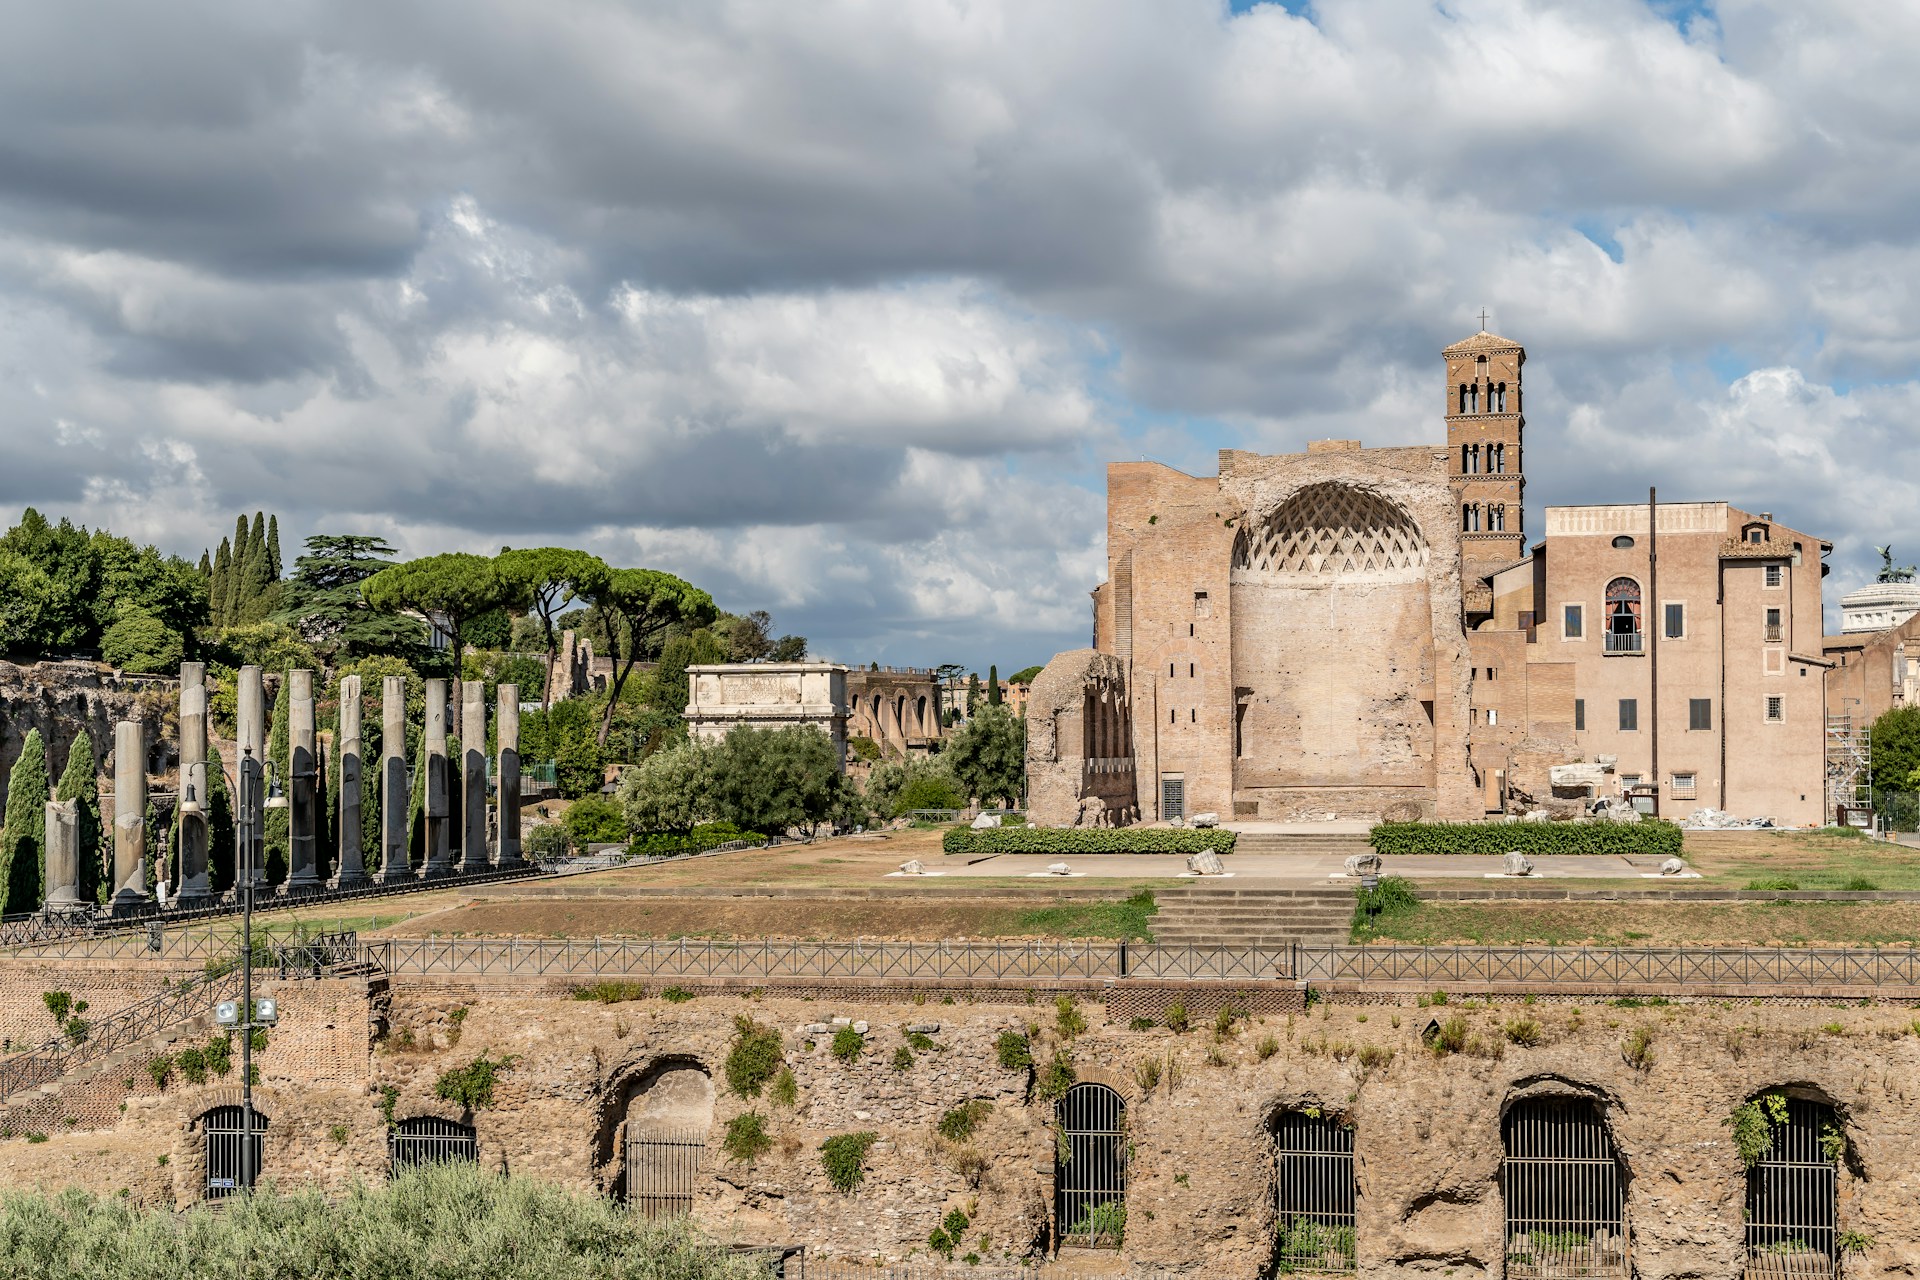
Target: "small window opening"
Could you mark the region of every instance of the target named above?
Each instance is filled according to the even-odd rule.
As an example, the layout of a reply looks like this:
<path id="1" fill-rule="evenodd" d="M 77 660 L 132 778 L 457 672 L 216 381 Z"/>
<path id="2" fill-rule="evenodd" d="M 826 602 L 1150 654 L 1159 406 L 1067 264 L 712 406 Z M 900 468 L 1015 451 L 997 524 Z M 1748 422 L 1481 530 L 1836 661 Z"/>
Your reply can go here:
<path id="1" fill-rule="evenodd" d="M 1503 1118 L 1501 1181 L 1506 1227 L 1506 1275 L 1514 1280 L 1543 1280 L 1548 1277 L 1615 1277 L 1625 1280 L 1630 1276 L 1630 1251 L 1625 1219 L 1626 1172 L 1597 1107 L 1587 1099 L 1539 1098 L 1518 1101 Z"/>
<path id="2" fill-rule="evenodd" d="M 478 1158 L 477 1131 L 473 1126 L 436 1117 L 418 1117 L 398 1122 L 389 1131 L 390 1172 L 397 1174 L 405 1169 L 433 1163 L 454 1162 L 476 1162 Z"/>
<path id="3" fill-rule="evenodd" d="M 1056 1220 L 1064 1244 L 1119 1249 L 1124 1232 L 1127 1173 L 1126 1107 L 1120 1095 L 1106 1084 L 1082 1083 L 1072 1086 L 1056 1105 L 1059 1139 L 1055 1166 Z"/>
<path id="4" fill-rule="evenodd" d="M 1769 1146 L 1746 1171 L 1745 1226 L 1749 1274 L 1830 1277 L 1838 1272 L 1838 1149 L 1844 1148 L 1844 1137 L 1831 1106 L 1808 1100 L 1771 1095 L 1756 1099 L 1768 1128 Z"/>
<path id="5" fill-rule="evenodd" d="M 1290 1111 L 1281 1113 L 1273 1122 L 1275 1165 L 1275 1256 L 1266 1274 L 1354 1273 L 1357 1187 L 1354 1175 L 1354 1133 L 1351 1125 L 1323 1115 Z"/>
<path id="6" fill-rule="evenodd" d="M 1782 696 L 1776 695 L 1766 697 L 1766 721 L 1776 723 L 1784 721 L 1784 700 Z"/>

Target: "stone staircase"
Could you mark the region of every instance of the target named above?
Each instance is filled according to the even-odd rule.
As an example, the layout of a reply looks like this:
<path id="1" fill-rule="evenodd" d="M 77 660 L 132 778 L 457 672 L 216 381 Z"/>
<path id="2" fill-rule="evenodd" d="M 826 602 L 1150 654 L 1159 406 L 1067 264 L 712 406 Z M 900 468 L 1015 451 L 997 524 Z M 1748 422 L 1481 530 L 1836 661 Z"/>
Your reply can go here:
<path id="1" fill-rule="evenodd" d="M 1372 851 L 1368 834 L 1364 832 L 1312 832 L 1295 830 L 1286 832 L 1239 832 L 1234 853 L 1226 859 L 1230 868 L 1234 857 L 1250 854 L 1266 855 L 1271 854 L 1302 855 L 1342 859 L 1352 854 Z"/>
<path id="2" fill-rule="evenodd" d="M 1233 881 L 1216 881 L 1206 884 L 1186 884 L 1176 888 L 1155 889 L 1158 908 L 1152 926 L 1157 943 L 1173 946 L 1282 946 L 1295 942 L 1322 944 L 1347 942 L 1355 892 L 1347 886 L 1235 887 Z"/>

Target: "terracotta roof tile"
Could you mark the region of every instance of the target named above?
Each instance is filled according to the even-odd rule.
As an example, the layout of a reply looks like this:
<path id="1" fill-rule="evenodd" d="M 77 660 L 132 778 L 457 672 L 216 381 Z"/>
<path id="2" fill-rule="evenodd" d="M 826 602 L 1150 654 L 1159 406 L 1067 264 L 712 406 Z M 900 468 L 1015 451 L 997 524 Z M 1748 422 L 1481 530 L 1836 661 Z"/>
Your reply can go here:
<path id="1" fill-rule="evenodd" d="M 1443 355 L 1466 351 L 1500 351 L 1521 349 L 1519 344 L 1503 337 L 1482 330 L 1473 336 L 1454 343 L 1443 349 Z"/>

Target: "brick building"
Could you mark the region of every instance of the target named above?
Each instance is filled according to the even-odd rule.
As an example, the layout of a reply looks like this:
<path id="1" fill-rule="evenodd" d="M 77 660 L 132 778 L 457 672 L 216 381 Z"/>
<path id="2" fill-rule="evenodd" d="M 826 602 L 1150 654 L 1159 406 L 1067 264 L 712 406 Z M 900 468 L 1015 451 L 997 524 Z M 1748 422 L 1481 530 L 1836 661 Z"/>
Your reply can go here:
<path id="1" fill-rule="evenodd" d="M 1319 441 L 1290 456 L 1222 450 L 1218 476 L 1194 477 L 1153 462 L 1109 466 L 1108 580 L 1093 592 L 1096 652 L 1117 658 L 1124 672 L 1137 807 L 1148 822 L 1203 811 L 1246 821 L 1427 815 L 1462 820 L 1551 797 L 1553 765 L 1608 761 L 1604 791 L 1670 815 L 1705 805 L 1794 824 L 1823 817 L 1825 680 L 1820 593 L 1828 542 L 1721 502 L 1548 508 L 1541 537 L 1529 544 L 1524 508 L 1524 348 L 1484 330 L 1443 350 L 1445 445 L 1368 449 L 1353 441 Z M 1098 793 L 1112 812 L 1111 780 L 1086 774 L 1092 752 L 1064 750 L 1062 734 L 1030 733 L 1033 792 L 1053 797 L 1041 821 L 1077 821 L 1078 798 Z M 1028 724 L 1084 715 L 1077 684 L 1037 679 Z M 1055 660 L 1084 671 L 1082 651 Z"/>

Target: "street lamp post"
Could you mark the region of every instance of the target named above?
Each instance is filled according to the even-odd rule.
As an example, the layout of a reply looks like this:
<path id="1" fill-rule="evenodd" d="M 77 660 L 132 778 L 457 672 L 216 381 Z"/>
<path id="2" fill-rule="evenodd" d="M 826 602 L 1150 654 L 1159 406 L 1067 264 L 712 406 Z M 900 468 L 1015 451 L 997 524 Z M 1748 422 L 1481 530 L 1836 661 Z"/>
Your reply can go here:
<path id="1" fill-rule="evenodd" d="M 277 1009 L 272 999 L 255 1002 L 252 989 L 252 960 L 251 931 L 254 900 L 254 843 L 251 837 L 261 809 L 285 809 L 287 805 L 269 762 L 264 776 L 249 747 L 243 749 L 238 778 L 239 816 L 235 824 L 237 885 L 242 907 L 242 997 L 239 1007 L 224 1001 L 215 1007 L 215 1023 L 238 1031 L 242 1038 L 242 1121 L 240 1167 L 240 1186 L 250 1191 L 258 1175 L 254 1165 L 254 1119 L 251 1052 L 252 1030 L 277 1023 Z M 263 780 L 266 784 L 266 798 L 261 797 Z"/>

